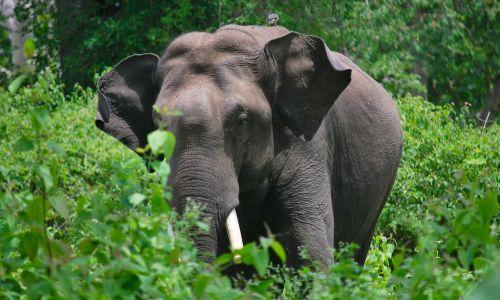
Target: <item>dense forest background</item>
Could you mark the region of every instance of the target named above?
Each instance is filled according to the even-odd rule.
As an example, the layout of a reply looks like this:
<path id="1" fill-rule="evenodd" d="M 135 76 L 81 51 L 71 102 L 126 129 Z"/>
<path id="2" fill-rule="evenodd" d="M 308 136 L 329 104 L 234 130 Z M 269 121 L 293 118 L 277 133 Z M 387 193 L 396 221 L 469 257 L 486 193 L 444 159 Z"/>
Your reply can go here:
<path id="1" fill-rule="evenodd" d="M 232 23 L 266 25 L 266 16 L 272 12 L 280 16 L 279 24 L 293 30 L 320 36 L 325 40 L 331 49 L 345 54 L 354 59 L 358 64 L 396 96 L 404 95 L 409 92 L 423 96 L 436 104 L 453 102 L 461 106 L 466 102 L 472 104 L 474 110 L 496 111 L 499 105 L 500 89 L 500 22 L 498 18 L 500 3 L 493 0 L 471 1 L 450 0 L 428 1 L 424 0 L 350 1 L 301 0 L 278 1 L 259 0 L 209 1 L 203 0 L 181 1 L 93 0 L 19 0 L 15 12 L 25 31 L 30 32 L 36 49 L 33 60 L 38 69 L 56 63 L 66 86 L 70 89 L 76 82 L 86 87 L 93 84 L 93 75 L 134 53 L 149 52 L 161 54 L 172 39 L 183 33 L 191 31 L 213 31 L 222 26 Z M 9 44 L 4 33 L 0 38 L 3 51 L 2 64 L 8 65 Z"/>
<path id="2" fill-rule="evenodd" d="M 121 299 L 144 298 L 198 299 L 497 299 L 500 292 L 500 256 L 498 195 L 500 191 L 500 128 L 497 115 L 500 101 L 500 2 L 495 0 L 385 0 L 336 1 L 314 0 L 155 1 L 149 0 L 0 0 L 0 195 L 0 299 Z M 122 59 L 134 53 L 149 52 L 161 54 L 174 38 L 188 31 L 212 31 L 230 23 L 267 26 L 268 13 L 279 14 L 279 24 L 293 30 L 322 37 L 331 49 L 348 55 L 392 94 L 401 116 L 404 140 L 403 156 L 396 182 L 380 218 L 365 266 L 354 264 L 351 244 L 333 252 L 335 260 L 329 270 L 317 271 L 314 265 L 294 270 L 270 264 L 270 252 L 286 262 L 286 255 L 272 235 L 246 245 L 239 253 L 244 263 L 255 270 L 255 277 L 248 279 L 227 277 L 223 271 L 233 264 L 233 252 L 223 255 L 210 265 L 199 261 L 189 236 L 193 228 L 207 229 L 196 208 L 179 218 L 169 206 L 169 194 L 164 189 L 169 171 L 168 162 L 163 160 L 155 174 L 148 174 L 141 159 L 115 140 L 94 128 L 94 118 L 97 99 L 94 84 L 99 76 Z M 176 140 L 160 129 L 147 138 L 159 154 L 171 153 Z"/>

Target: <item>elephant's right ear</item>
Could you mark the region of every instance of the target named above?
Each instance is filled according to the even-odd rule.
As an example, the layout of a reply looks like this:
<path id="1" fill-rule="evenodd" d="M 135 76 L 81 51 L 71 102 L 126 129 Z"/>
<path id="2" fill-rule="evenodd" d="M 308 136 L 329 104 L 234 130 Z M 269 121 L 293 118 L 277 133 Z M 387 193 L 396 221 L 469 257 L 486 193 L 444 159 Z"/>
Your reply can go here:
<path id="1" fill-rule="evenodd" d="M 298 137 L 302 137 L 307 141 L 311 140 L 320 126 L 325 116 L 337 98 L 341 94 L 351 81 L 351 69 L 342 62 L 335 54 L 330 51 L 322 39 L 316 36 L 306 35 L 295 32 L 291 32 L 285 35 L 269 41 L 266 45 L 264 50 L 267 58 L 276 69 L 277 79 L 277 85 L 276 94 L 273 105 L 278 115 L 288 128 Z"/>
<path id="2" fill-rule="evenodd" d="M 120 62 L 109 72 L 100 78 L 97 85 L 98 93 L 98 107 L 95 120 L 96 126 L 103 131 L 117 139 L 135 152 L 138 147 L 145 147 L 147 143 L 147 135 L 156 129 L 153 119 L 153 106 L 158 95 L 158 90 L 155 84 L 155 79 L 159 58 L 156 54 L 137 54 L 129 57 Z"/>

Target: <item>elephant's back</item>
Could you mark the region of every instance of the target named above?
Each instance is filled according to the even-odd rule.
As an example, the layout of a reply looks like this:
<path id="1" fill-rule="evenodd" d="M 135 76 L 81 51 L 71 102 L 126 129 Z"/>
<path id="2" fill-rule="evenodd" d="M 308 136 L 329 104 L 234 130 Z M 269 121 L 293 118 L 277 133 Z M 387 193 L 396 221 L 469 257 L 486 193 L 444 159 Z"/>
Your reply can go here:
<path id="1" fill-rule="evenodd" d="M 331 119 L 332 131 L 332 136 L 336 139 L 338 146 L 355 147 L 357 150 L 361 144 L 365 147 L 359 149 L 363 154 L 368 152 L 379 155 L 383 158 L 389 159 L 393 158 L 394 153 L 399 154 L 402 142 L 401 122 L 395 102 L 383 87 L 371 77 L 362 70 L 353 62 L 345 56 L 339 53 L 334 53 L 343 63 L 352 69 L 351 78 L 351 82 L 335 102 L 331 110 L 328 115 Z M 355 149 L 348 149 L 352 152 Z M 378 157 L 375 155 L 374 159 Z"/>
<path id="2" fill-rule="evenodd" d="M 325 120 L 325 124 L 333 151 L 332 162 L 332 179 L 333 189 L 332 194 L 335 217 L 335 241 L 364 243 L 361 239 L 371 231 L 392 186 L 400 160 L 402 147 L 402 135 L 400 118 L 395 103 L 382 86 L 346 57 L 338 53 L 334 53 L 341 61 L 352 69 L 351 82 L 335 102 Z M 352 229 L 357 229 L 355 236 L 352 236 Z"/>
<path id="3" fill-rule="evenodd" d="M 332 132 L 336 138 L 344 138 L 348 135 L 351 136 L 351 141 L 344 141 L 348 144 L 352 143 L 356 145 L 362 144 L 370 148 L 375 148 L 388 151 L 394 148 L 398 149 L 402 141 L 401 123 L 395 102 L 383 87 L 354 63 L 344 55 L 334 52 L 334 55 L 352 70 L 350 83 L 337 99 L 328 114 L 331 119 L 329 123 L 335 127 L 335 132 Z"/>
<path id="4" fill-rule="evenodd" d="M 286 34 L 290 31 L 284 27 L 280 26 L 256 26 L 258 25 L 244 26 L 231 24 L 222 27 L 217 30 L 216 33 L 218 32 L 231 30 L 251 37 L 257 43 L 257 47 L 260 49 L 269 41 L 273 39 L 281 36 Z"/>

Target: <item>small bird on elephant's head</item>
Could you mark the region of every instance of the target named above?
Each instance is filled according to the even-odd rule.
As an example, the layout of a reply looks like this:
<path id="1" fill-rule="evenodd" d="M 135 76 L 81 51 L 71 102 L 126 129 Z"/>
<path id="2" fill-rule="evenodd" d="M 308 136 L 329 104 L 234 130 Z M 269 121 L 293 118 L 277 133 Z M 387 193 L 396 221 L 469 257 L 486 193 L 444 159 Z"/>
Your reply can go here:
<path id="1" fill-rule="evenodd" d="M 270 13 L 272 14 L 268 15 L 267 19 L 269 27 L 270 26 L 276 26 L 279 19 L 278 15 L 274 13 Z"/>

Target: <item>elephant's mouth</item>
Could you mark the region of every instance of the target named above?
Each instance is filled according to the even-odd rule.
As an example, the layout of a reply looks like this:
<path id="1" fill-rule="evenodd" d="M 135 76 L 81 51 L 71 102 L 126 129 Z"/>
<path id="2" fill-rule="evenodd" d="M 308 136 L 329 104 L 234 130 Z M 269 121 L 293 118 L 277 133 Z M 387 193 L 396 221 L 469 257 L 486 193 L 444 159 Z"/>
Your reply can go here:
<path id="1" fill-rule="evenodd" d="M 228 216 L 226 220 L 226 228 L 231 250 L 237 250 L 243 248 L 243 242 L 240 228 L 236 211 L 237 210 L 233 209 Z M 238 254 L 234 256 L 234 262 L 238 264 L 241 260 L 241 256 Z"/>

